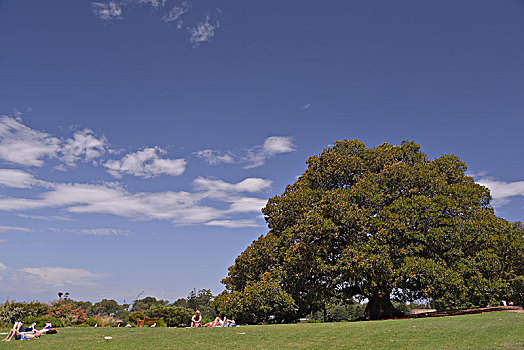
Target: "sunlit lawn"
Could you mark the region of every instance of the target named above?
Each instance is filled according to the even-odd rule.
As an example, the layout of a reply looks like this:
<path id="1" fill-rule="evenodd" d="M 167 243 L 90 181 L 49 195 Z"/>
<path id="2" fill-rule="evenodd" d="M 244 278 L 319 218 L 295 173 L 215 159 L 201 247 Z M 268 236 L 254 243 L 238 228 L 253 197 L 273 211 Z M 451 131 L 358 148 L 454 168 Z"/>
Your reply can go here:
<path id="1" fill-rule="evenodd" d="M 243 326 L 235 328 L 194 329 L 176 328 L 64 328 L 54 335 L 45 335 L 41 339 L 0 343 L 1 349 L 188 349 L 209 349 L 213 348 L 236 349 L 281 349 L 285 348 L 314 349 L 339 348 L 352 349 L 504 349 L 524 349 L 524 313 L 506 312 L 492 312 L 481 314 L 433 318 L 365 322 L 252 326 Z M 104 336 L 112 336 L 112 340 L 104 340 Z"/>

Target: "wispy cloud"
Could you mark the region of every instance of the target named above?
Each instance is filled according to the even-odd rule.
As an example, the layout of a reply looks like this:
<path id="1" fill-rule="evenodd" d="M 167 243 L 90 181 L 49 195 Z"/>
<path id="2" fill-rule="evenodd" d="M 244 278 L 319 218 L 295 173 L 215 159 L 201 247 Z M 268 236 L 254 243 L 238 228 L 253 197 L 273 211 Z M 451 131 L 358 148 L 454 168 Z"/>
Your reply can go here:
<path id="1" fill-rule="evenodd" d="M 240 153 L 235 154 L 233 151 L 215 150 L 208 149 L 200 151 L 194 153 L 196 156 L 205 160 L 211 165 L 216 165 L 222 163 L 243 163 L 245 168 L 253 168 L 263 165 L 268 158 L 280 153 L 286 153 L 295 151 L 296 149 L 291 137 L 277 136 L 273 136 L 265 139 L 264 143 L 247 149 Z"/>
<path id="2" fill-rule="evenodd" d="M 0 159 L 13 163 L 25 166 L 34 166 L 39 167 L 44 164 L 43 158 L 55 158 L 59 149 L 59 139 L 52 136 L 46 133 L 34 130 L 22 124 L 20 120 L 6 116 L 0 116 Z"/>
<path id="3" fill-rule="evenodd" d="M 310 108 L 311 106 L 311 104 L 306 104 L 301 107 L 301 108 L 306 110 Z"/>
<path id="4" fill-rule="evenodd" d="M 220 151 L 216 150 L 206 149 L 207 150 L 202 150 L 194 153 L 196 156 L 205 160 L 210 164 L 213 165 L 224 163 L 228 164 L 235 163 L 234 154 L 230 151 Z"/>
<path id="5" fill-rule="evenodd" d="M 0 263 L 0 278 L 2 282 L 0 285 L 0 291 L 7 292 L 25 290 L 30 290 L 35 293 L 50 291 L 55 292 L 57 288 L 68 288 L 71 292 L 77 288 L 96 287 L 98 284 L 97 280 L 103 275 L 93 273 L 87 270 L 79 268 L 59 267 L 32 267 L 16 268 Z"/>
<path id="6" fill-rule="evenodd" d="M 36 220 L 53 221 L 72 221 L 72 219 L 67 217 L 54 215 L 49 216 L 39 215 L 21 214 L 17 214 L 17 216 Z"/>
<path id="7" fill-rule="evenodd" d="M 114 20 L 123 20 L 122 11 L 122 7 L 120 3 L 116 1 L 111 1 L 106 3 L 98 2 L 92 2 L 92 10 L 96 17 L 103 21 Z"/>
<path id="8" fill-rule="evenodd" d="M 0 226 L 0 232 L 20 231 L 23 232 L 33 232 L 33 230 L 29 228 L 24 227 L 8 226 Z"/>
<path id="9" fill-rule="evenodd" d="M 177 27 L 177 29 L 181 29 L 183 25 L 183 21 L 182 18 L 185 14 L 189 12 L 191 7 L 189 3 L 190 2 L 185 1 L 183 2 L 182 2 L 181 6 L 176 6 L 171 9 L 169 13 L 165 14 L 162 18 L 163 21 L 167 23 L 175 23 Z"/>
<path id="10" fill-rule="evenodd" d="M 68 166 L 73 166 L 80 161 L 88 162 L 102 156 L 107 150 L 107 140 L 103 137 L 97 137 L 92 130 L 86 129 L 76 132 L 71 139 L 61 139 L 44 132 L 33 129 L 23 124 L 21 119 L 7 116 L 0 116 L 0 159 L 18 165 L 40 167 L 44 165 L 44 159 L 58 159 Z"/>
<path id="11" fill-rule="evenodd" d="M 43 186 L 47 186 L 46 182 L 38 180 L 31 174 L 25 171 L 16 169 L 0 169 L 0 187 L 23 188 L 30 188 L 36 185 Z"/>
<path id="12" fill-rule="evenodd" d="M 128 236 L 130 233 L 130 231 L 126 230 L 111 228 L 103 228 L 81 229 L 56 229 L 52 228 L 51 230 L 57 232 L 66 232 L 73 233 L 90 235 L 99 236 L 109 236 L 113 235 L 122 236 Z"/>
<path id="13" fill-rule="evenodd" d="M 194 184 L 197 189 L 205 191 L 209 193 L 214 192 L 219 192 L 223 193 L 228 192 L 257 192 L 265 190 L 271 187 L 272 181 L 270 180 L 259 178 L 248 178 L 242 181 L 235 184 L 228 183 L 222 180 L 205 178 L 200 177 L 194 180 Z"/>
<path id="14" fill-rule="evenodd" d="M 139 4 L 146 4 L 151 6 L 155 8 L 163 7 L 166 4 L 167 0 L 134 0 Z"/>
<path id="15" fill-rule="evenodd" d="M 269 188 L 271 181 L 257 178 L 249 178 L 234 184 L 215 179 L 198 178 L 194 180 L 195 192 L 175 192 L 171 191 L 161 192 L 147 192 L 131 193 L 116 183 L 90 184 L 79 184 L 57 183 L 52 185 L 50 190 L 40 193 L 36 199 L 8 197 L 0 198 L 0 210 L 9 211 L 22 211 L 46 208 L 62 208 L 71 213 L 91 213 L 108 214 L 130 218 L 134 220 L 169 220 L 177 224 L 200 224 L 215 220 L 230 220 L 232 215 L 241 213 L 258 212 L 266 204 L 266 199 L 246 196 L 241 193 L 251 193 L 261 191 Z M 212 206 L 201 204 L 205 199 L 210 199 L 228 204 L 227 209 L 218 209 Z"/>
<path id="16" fill-rule="evenodd" d="M 174 6 L 167 12 L 163 10 L 160 18 L 166 23 L 171 24 L 175 24 L 177 30 L 184 30 L 189 36 L 189 41 L 192 45 L 195 48 L 206 42 L 210 41 L 215 35 L 217 29 L 220 28 L 220 23 L 215 18 L 221 14 L 221 10 L 217 9 L 214 11 L 206 11 L 207 14 L 200 20 L 196 22 L 191 20 L 192 16 L 188 16 L 189 22 L 185 24 L 186 20 L 182 18 L 191 11 L 192 7 L 189 1 L 182 1 L 179 6 Z M 103 21 L 123 20 L 123 9 L 130 6 L 145 5 L 150 6 L 156 10 L 164 8 L 168 0 L 114 0 L 103 2 L 92 2 L 92 11 L 97 18 Z M 192 18 L 202 18 L 194 16 Z"/>
<path id="17" fill-rule="evenodd" d="M 205 42 L 209 41 L 213 38 L 215 34 L 215 30 L 219 28 L 220 24 L 217 19 L 214 23 L 210 23 L 210 16 L 205 16 L 204 20 L 198 23 L 192 27 L 188 27 L 188 31 L 190 34 L 190 41 L 193 45 L 193 47 L 197 47 L 201 44 Z"/>
<path id="18" fill-rule="evenodd" d="M 219 226 L 227 228 L 235 228 L 256 227 L 261 225 L 252 220 L 212 220 L 214 221 L 207 222 L 206 225 L 211 226 Z"/>
<path id="19" fill-rule="evenodd" d="M 85 129 L 75 133 L 72 139 L 66 140 L 60 151 L 63 155 L 60 159 L 70 166 L 75 165 L 77 161 L 82 161 L 86 162 L 91 161 L 101 156 L 106 152 L 107 144 L 107 140 L 103 137 L 97 138 L 93 131 L 89 129 Z"/>
<path id="20" fill-rule="evenodd" d="M 524 196 L 524 181 L 507 182 L 493 179 L 495 178 L 487 177 L 477 180 L 476 182 L 490 189 L 491 194 L 493 199 L 493 203 L 492 203 L 494 207 L 499 207 L 509 203 L 511 197 L 520 196 Z"/>
<path id="21" fill-rule="evenodd" d="M 158 154 L 164 154 L 167 152 L 158 147 L 150 147 L 138 152 L 126 154 L 121 160 L 111 160 L 104 163 L 104 166 L 109 169 L 108 172 L 115 177 L 120 178 L 124 174 L 129 174 L 145 178 L 151 178 L 160 175 L 164 175 L 175 176 L 180 175 L 185 171 L 186 161 L 183 159 L 174 159 L 160 158 Z"/>
<path id="22" fill-rule="evenodd" d="M 244 161 L 248 163 L 244 168 L 252 168 L 260 166 L 264 164 L 267 159 L 277 154 L 281 153 L 285 153 L 295 151 L 295 147 L 290 137 L 273 136 L 267 138 L 262 146 L 256 146 L 253 148 L 248 150 L 247 154 L 244 158 Z"/>

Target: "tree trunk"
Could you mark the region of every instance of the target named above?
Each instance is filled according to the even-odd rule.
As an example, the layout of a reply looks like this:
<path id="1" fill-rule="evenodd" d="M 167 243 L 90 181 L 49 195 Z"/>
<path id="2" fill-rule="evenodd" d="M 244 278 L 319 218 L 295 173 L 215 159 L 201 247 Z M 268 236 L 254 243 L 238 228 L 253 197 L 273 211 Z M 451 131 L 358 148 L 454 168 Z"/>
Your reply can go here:
<path id="1" fill-rule="evenodd" d="M 394 307 L 389 297 L 389 293 L 384 293 L 378 292 L 370 298 L 363 315 L 361 320 L 373 320 L 404 317 L 404 313 Z"/>

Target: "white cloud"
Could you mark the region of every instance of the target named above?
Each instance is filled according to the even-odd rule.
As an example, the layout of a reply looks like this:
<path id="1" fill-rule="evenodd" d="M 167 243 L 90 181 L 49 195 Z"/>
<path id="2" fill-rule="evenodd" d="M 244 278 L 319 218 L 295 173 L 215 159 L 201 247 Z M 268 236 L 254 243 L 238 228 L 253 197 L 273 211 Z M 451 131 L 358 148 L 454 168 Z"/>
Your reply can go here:
<path id="1" fill-rule="evenodd" d="M 215 30 L 220 27 L 220 23 L 216 20 L 214 24 L 210 23 L 210 17 L 206 16 L 203 21 L 198 23 L 192 27 L 188 27 L 188 31 L 190 34 L 190 41 L 193 45 L 193 47 L 197 47 L 201 43 L 209 41 L 215 34 Z"/>
<path id="2" fill-rule="evenodd" d="M 194 185 L 200 190 L 211 192 L 232 192 L 230 191 L 239 192 L 258 192 L 270 188 L 272 181 L 270 180 L 258 178 L 248 178 L 242 181 L 235 184 L 228 183 L 222 180 L 216 179 L 212 179 L 199 177 L 193 181 Z"/>
<path id="3" fill-rule="evenodd" d="M 477 181 L 476 182 L 490 189 L 491 194 L 493 199 L 493 203 L 492 203 L 494 207 L 499 207 L 508 203 L 509 203 L 511 197 L 518 196 L 524 196 L 524 181 L 508 182 L 501 181 L 488 177 L 486 178 L 482 178 Z"/>
<path id="4" fill-rule="evenodd" d="M 186 161 L 183 159 L 166 159 L 160 158 L 158 154 L 166 153 L 165 151 L 157 147 L 150 148 L 145 148 L 144 150 L 128 154 L 119 160 L 109 160 L 103 165 L 108 168 L 108 173 L 118 178 L 124 173 L 146 178 L 150 178 L 160 175 L 167 175 L 174 176 L 181 175 L 185 170 Z"/>
<path id="5" fill-rule="evenodd" d="M 47 186 L 46 182 L 35 179 L 33 175 L 29 173 L 22 170 L 14 169 L 0 169 L 0 187 L 23 188 L 29 188 L 36 185 L 43 186 Z"/>
<path id="6" fill-rule="evenodd" d="M 310 108 L 311 106 L 311 104 L 306 104 L 301 107 L 301 108 L 306 110 Z"/>
<path id="7" fill-rule="evenodd" d="M 197 191 L 192 193 L 183 191 L 179 192 L 168 191 L 164 192 L 148 192 L 130 193 L 117 183 L 88 184 L 79 184 L 57 183 L 50 186 L 50 190 L 38 194 L 37 198 L 33 199 L 8 197 L 0 198 L 0 210 L 13 211 L 19 211 L 44 208 L 61 208 L 72 213 L 90 213 L 109 214 L 139 220 L 170 220 L 178 224 L 191 224 L 204 223 L 212 220 L 229 219 L 229 215 L 252 212 L 259 212 L 267 200 L 259 198 L 240 196 L 241 192 L 255 192 L 266 189 L 270 186 L 271 181 L 257 178 L 249 178 L 234 184 L 227 183 L 222 180 L 199 178 L 193 181 Z M 229 205 L 227 209 L 219 209 L 201 203 L 207 199 L 220 201 Z"/>
<path id="8" fill-rule="evenodd" d="M 60 159 L 70 166 L 75 165 L 76 162 L 81 161 L 89 162 L 99 157 L 106 152 L 107 141 L 105 137 L 97 138 L 94 134 L 92 130 L 86 129 L 75 133 L 72 139 L 67 140 L 60 151 L 63 155 Z"/>
<path id="9" fill-rule="evenodd" d="M 71 220 L 73 219 L 62 216 L 51 215 L 51 216 L 36 215 L 22 214 L 18 214 L 19 217 L 29 218 L 31 219 L 49 221 L 73 221 Z"/>
<path id="10" fill-rule="evenodd" d="M 114 235 L 123 236 L 127 236 L 131 233 L 127 230 L 118 229 L 112 228 L 96 228 L 92 229 L 49 229 L 56 232 L 67 232 L 74 233 L 91 235 L 100 236 L 107 236 Z"/>
<path id="11" fill-rule="evenodd" d="M 18 231 L 27 232 L 33 232 L 33 230 L 29 228 L 24 227 L 8 226 L 0 226 L 0 232 Z"/>
<path id="12" fill-rule="evenodd" d="M 211 226 L 219 226 L 227 228 L 237 228 L 252 227 L 256 227 L 261 225 L 252 220 L 214 220 L 206 223 L 206 225 Z"/>
<path id="13" fill-rule="evenodd" d="M 92 2 L 92 10 L 96 17 L 100 19 L 105 21 L 110 20 L 119 20 L 123 19 L 122 12 L 122 7 L 118 2 L 114 1 L 107 2 L 109 3 Z"/>
<path id="14" fill-rule="evenodd" d="M 163 7 L 166 4 L 167 0 L 135 0 L 139 3 L 137 4 L 146 4 L 150 5 L 155 8 Z"/>
<path id="15" fill-rule="evenodd" d="M 171 11 L 167 14 L 162 17 L 163 21 L 167 22 L 168 23 L 177 23 L 177 28 L 180 29 L 182 24 L 181 21 L 182 16 L 186 14 L 190 9 L 190 5 L 187 1 L 183 1 L 180 7 L 177 6 L 173 7 Z"/>
<path id="16" fill-rule="evenodd" d="M 197 157 L 204 159 L 211 165 L 216 165 L 222 163 L 230 164 L 235 162 L 232 152 L 228 151 L 219 151 L 208 149 L 202 150 L 194 153 Z"/>
<path id="17" fill-rule="evenodd" d="M 266 205 L 267 201 L 266 199 L 253 198 L 249 197 L 242 197 L 244 198 L 239 198 L 233 201 L 227 212 L 234 213 L 256 212 L 260 212 L 262 208 Z"/>
<path id="18" fill-rule="evenodd" d="M 40 277 L 45 283 L 55 287 L 64 287 L 65 285 L 80 286 L 89 286 L 94 284 L 88 280 L 98 277 L 99 275 L 94 274 L 88 270 L 76 268 L 52 267 L 44 267 L 32 268 L 28 267 L 20 270 L 22 271 Z"/>
<path id="19" fill-rule="evenodd" d="M 26 166 L 35 166 L 39 167 L 43 165 L 43 158 L 55 158 L 59 149 L 59 139 L 51 136 L 49 134 L 34 130 L 22 124 L 19 120 L 6 116 L 0 116 L 0 159 L 10 162 Z"/>
<path id="20" fill-rule="evenodd" d="M 231 151 L 214 150 L 208 149 L 193 153 L 198 157 L 206 160 L 210 165 L 214 165 L 222 163 L 242 163 L 246 164 L 243 168 L 253 168 L 263 165 L 267 159 L 277 154 L 282 153 L 292 152 L 296 150 L 291 137 L 277 136 L 272 136 L 265 139 L 263 145 L 259 145 L 246 149 L 244 153 L 236 154 Z"/>
<path id="21" fill-rule="evenodd" d="M 60 160 L 70 167 L 79 161 L 91 161 L 103 155 L 107 149 L 105 137 L 97 138 L 92 130 L 86 129 L 76 132 L 72 139 L 61 140 L 46 133 L 32 129 L 24 125 L 19 119 L 16 119 L 6 116 L 0 117 L 0 159 L 13 163 L 25 166 L 34 166 L 41 167 L 44 163 L 43 158 L 56 158 L 61 154 Z"/>
<path id="22" fill-rule="evenodd" d="M 247 155 L 244 157 L 244 161 L 248 163 L 244 168 L 252 168 L 260 166 L 264 164 L 267 159 L 279 153 L 285 153 L 295 151 L 295 147 L 292 141 L 291 137 L 274 136 L 266 138 L 262 146 L 256 146 L 252 148 L 247 151 Z"/>
<path id="23" fill-rule="evenodd" d="M 94 287 L 98 286 L 97 280 L 103 275 L 95 274 L 87 270 L 79 268 L 55 267 L 36 267 L 14 268 L 0 263 L 0 278 L 2 281 L 0 288 L 0 292 L 18 292 L 22 290 L 31 291 L 31 293 L 50 292 L 56 292 L 56 288 L 66 288 L 71 292 L 76 289 L 80 291 L 83 288 Z"/>

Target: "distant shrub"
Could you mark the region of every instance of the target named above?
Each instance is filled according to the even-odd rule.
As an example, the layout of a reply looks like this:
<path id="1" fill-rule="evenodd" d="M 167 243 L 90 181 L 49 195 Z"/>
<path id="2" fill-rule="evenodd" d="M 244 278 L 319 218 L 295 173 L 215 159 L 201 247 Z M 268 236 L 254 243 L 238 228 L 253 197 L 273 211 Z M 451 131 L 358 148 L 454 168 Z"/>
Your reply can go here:
<path id="1" fill-rule="evenodd" d="M 49 309 L 49 305 L 45 303 L 34 301 L 27 303 L 18 302 L 10 301 L 12 302 L 7 301 L 0 306 L 0 323 L 7 325 L 11 325 L 15 322 L 20 321 L 27 317 L 36 317 L 41 316 L 47 313 Z"/>
<path id="2" fill-rule="evenodd" d="M 71 303 L 64 303 L 60 302 L 53 302 L 50 308 L 48 314 L 44 317 L 52 317 L 57 318 L 61 320 L 63 324 L 68 325 L 72 325 L 84 323 L 87 318 L 85 311 L 81 308 Z"/>
<path id="3" fill-rule="evenodd" d="M 149 309 L 146 313 L 147 317 L 157 318 L 161 319 L 170 327 L 175 327 L 183 324 L 187 325 L 190 324 L 191 318 L 193 311 L 189 309 L 181 307 L 161 305 L 156 305 Z"/>
<path id="4" fill-rule="evenodd" d="M 323 321 L 314 319 L 310 319 L 305 322 L 307 323 L 320 323 Z"/>
<path id="5" fill-rule="evenodd" d="M 157 327 L 167 327 L 167 325 L 162 319 L 158 319 L 156 323 L 157 323 L 156 326 Z"/>
<path id="6" fill-rule="evenodd" d="M 95 325 L 102 326 L 102 322 L 101 319 L 95 317 L 91 317 L 87 319 L 85 323 L 86 324 L 91 327 L 94 327 Z"/>
<path id="7" fill-rule="evenodd" d="M 136 312 L 131 312 L 127 317 L 127 321 L 131 326 L 136 327 L 137 325 L 137 321 L 144 318 L 145 317 L 145 313 L 143 311 L 140 311 Z"/>

